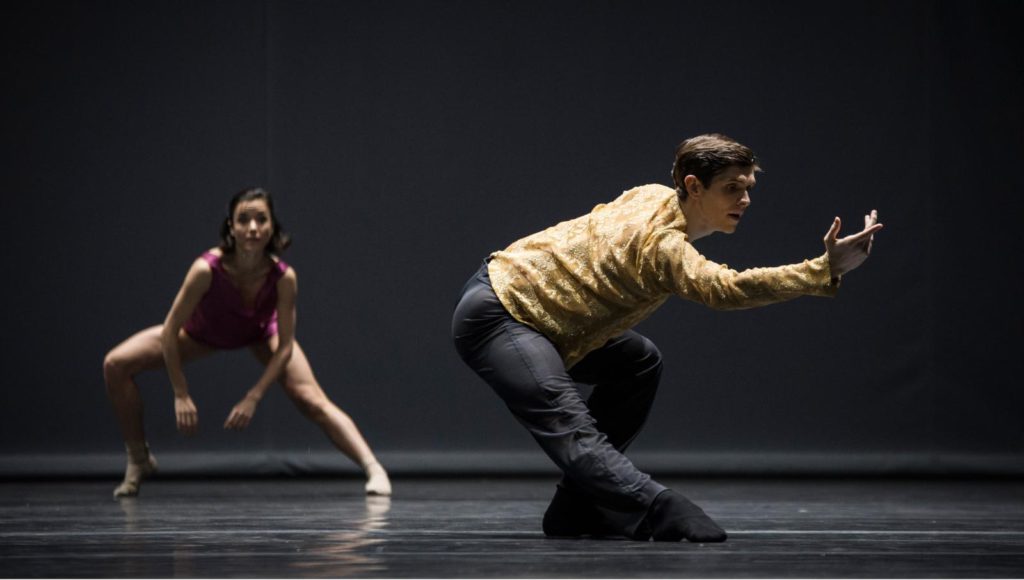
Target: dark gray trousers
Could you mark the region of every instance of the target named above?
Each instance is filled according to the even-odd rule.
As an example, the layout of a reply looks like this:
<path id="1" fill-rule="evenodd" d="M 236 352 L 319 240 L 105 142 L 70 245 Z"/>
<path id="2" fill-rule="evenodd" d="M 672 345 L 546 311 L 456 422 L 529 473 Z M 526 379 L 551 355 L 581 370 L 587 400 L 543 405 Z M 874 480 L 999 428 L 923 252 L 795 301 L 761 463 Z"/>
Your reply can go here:
<path id="1" fill-rule="evenodd" d="M 459 356 L 499 395 L 519 422 L 525 427 L 564 474 L 560 487 L 590 500 L 611 519 L 619 522 L 628 536 L 642 520 L 655 497 L 666 488 L 635 467 L 623 453 L 636 436 L 646 420 L 657 389 L 662 366 L 660 353 L 652 342 L 632 330 L 612 339 L 568 370 L 553 344 L 541 333 L 515 320 L 500 303 L 490 284 L 485 264 L 464 286 L 453 316 L 452 335 Z M 583 385 L 593 385 L 592 395 L 585 401 L 580 391 Z"/>

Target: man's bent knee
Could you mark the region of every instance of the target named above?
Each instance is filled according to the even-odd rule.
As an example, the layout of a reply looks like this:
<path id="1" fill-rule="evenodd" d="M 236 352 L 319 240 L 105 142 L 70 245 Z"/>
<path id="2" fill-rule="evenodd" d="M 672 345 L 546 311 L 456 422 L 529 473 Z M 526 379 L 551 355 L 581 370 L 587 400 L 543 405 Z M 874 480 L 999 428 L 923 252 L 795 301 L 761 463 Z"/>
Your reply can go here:
<path id="1" fill-rule="evenodd" d="M 663 358 L 661 353 L 657 346 L 649 339 L 645 337 L 643 340 L 644 355 L 640 360 L 643 364 L 643 370 L 640 372 L 648 373 L 652 372 L 660 375 L 663 367 Z"/>

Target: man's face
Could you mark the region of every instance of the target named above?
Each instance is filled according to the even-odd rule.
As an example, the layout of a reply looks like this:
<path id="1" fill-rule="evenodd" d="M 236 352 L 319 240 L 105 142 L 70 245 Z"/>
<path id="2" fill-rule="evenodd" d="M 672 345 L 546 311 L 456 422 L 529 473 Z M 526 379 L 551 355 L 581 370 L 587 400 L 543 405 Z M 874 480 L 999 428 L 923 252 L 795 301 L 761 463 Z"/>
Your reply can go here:
<path id="1" fill-rule="evenodd" d="M 714 177 L 708 187 L 704 188 L 698 180 L 698 201 L 704 218 L 714 232 L 733 233 L 751 201 L 749 193 L 756 183 L 754 166 L 731 166 Z"/>

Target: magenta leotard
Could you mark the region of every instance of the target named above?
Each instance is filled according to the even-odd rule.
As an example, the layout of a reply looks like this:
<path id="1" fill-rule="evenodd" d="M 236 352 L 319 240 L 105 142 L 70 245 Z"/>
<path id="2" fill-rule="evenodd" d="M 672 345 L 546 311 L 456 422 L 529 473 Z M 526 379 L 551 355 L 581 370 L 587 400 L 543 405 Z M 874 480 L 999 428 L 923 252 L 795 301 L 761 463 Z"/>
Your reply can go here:
<path id="1" fill-rule="evenodd" d="M 243 307 L 241 293 L 227 275 L 221 263 L 221 257 L 206 251 L 202 256 L 212 269 L 212 280 L 209 288 L 184 326 L 186 333 L 195 340 L 219 349 L 235 349 L 269 338 L 277 333 L 277 282 L 289 267 L 285 262 L 278 260 L 268 274 L 265 282 L 257 294 L 253 308 Z"/>

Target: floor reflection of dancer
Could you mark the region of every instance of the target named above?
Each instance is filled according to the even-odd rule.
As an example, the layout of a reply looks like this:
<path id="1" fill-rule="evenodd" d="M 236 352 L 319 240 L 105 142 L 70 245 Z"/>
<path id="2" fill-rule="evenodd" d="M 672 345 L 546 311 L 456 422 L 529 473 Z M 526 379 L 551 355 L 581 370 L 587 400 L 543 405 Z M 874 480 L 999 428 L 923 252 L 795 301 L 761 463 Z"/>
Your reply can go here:
<path id="1" fill-rule="evenodd" d="M 388 526 L 388 513 L 391 507 L 391 497 L 367 496 L 362 514 L 352 513 L 351 507 L 356 507 L 351 502 L 339 503 L 335 506 L 323 505 L 324 510 L 335 522 L 335 531 L 310 536 L 308 541 L 302 548 L 301 557 L 291 565 L 302 570 L 304 577 L 365 577 L 372 572 L 387 572 L 388 568 L 384 558 L 387 554 L 387 535 L 382 533 Z"/>
<path id="2" fill-rule="evenodd" d="M 181 364 L 220 350 L 248 347 L 266 368 L 261 377 L 229 413 L 223 428 L 240 430 L 248 426 L 262 397 L 276 379 L 301 412 L 323 429 L 334 445 L 366 471 L 365 491 L 372 495 L 390 495 L 390 480 L 351 418 L 329 399 L 315 379 L 307 358 L 295 338 L 296 271 L 277 257 L 290 243 L 274 213 L 272 197 L 267 191 L 258 188 L 241 191 L 231 199 L 222 229 L 220 246 L 206 252 L 192 264 L 163 324 L 140 331 L 110 351 L 103 362 L 108 395 L 113 405 L 129 455 L 123 482 L 114 490 L 114 497 L 137 495 L 142 479 L 158 467 L 144 436 L 142 399 L 133 377 L 142 370 L 165 368 L 172 384 L 177 428 L 188 436 L 197 432 L 198 416 Z"/>
<path id="3" fill-rule="evenodd" d="M 706 259 L 690 244 L 715 232 L 733 233 L 748 205 L 758 166 L 752 150 L 723 135 L 702 135 L 680 143 L 672 172 L 675 188 L 649 184 L 629 190 L 613 201 L 596 206 L 588 215 L 558 224 L 493 254 L 464 287 L 453 317 L 453 339 L 461 358 L 493 388 L 564 474 L 543 520 L 543 531 L 550 536 L 625 535 L 634 539 L 724 541 L 727 535 L 701 508 L 636 468 L 623 454 L 646 420 L 662 372 L 661 354 L 651 341 L 631 329 L 673 294 L 719 309 L 756 307 L 805 295 L 834 295 L 841 276 L 859 266 L 868 257 L 874 233 L 881 228 L 875 211 L 865 216 L 865 230 L 839 240 L 840 219 L 836 217 L 825 237 L 826 253 L 798 264 L 737 272 Z M 589 401 L 581 399 L 576 383 L 594 385 Z"/>

